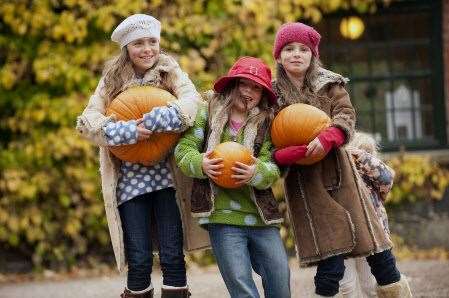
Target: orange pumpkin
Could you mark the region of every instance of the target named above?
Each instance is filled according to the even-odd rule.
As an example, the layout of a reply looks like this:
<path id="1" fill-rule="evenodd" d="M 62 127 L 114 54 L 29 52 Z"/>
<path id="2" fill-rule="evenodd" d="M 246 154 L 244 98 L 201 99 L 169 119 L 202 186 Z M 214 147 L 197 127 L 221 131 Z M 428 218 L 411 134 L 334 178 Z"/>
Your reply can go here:
<path id="1" fill-rule="evenodd" d="M 222 158 L 224 167 L 219 171 L 223 172 L 215 179 L 213 179 L 216 184 L 225 188 L 236 188 L 241 187 L 236 184 L 236 180 L 230 177 L 236 173 L 230 169 L 235 166 L 235 162 L 238 161 L 245 164 L 250 165 L 254 163 L 251 152 L 249 149 L 238 143 L 229 141 L 231 142 L 225 142 L 220 144 L 215 147 L 210 156 L 211 159 L 216 158 Z"/>
<path id="2" fill-rule="evenodd" d="M 324 129 L 330 126 L 331 120 L 327 114 L 321 110 L 308 104 L 296 103 L 286 107 L 279 112 L 273 121 L 271 131 L 272 142 L 278 149 L 296 145 L 305 145 L 309 143 Z M 324 158 L 325 155 L 313 158 L 307 157 L 297 162 L 297 164 L 304 165 L 309 165 L 315 163 Z"/>
<path id="3" fill-rule="evenodd" d="M 118 120 L 129 120 L 142 118 L 144 114 L 150 111 L 155 107 L 164 106 L 170 101 L 177 100 L 172 94 L 165 90 L 149 86 L 139 86 L 130 88 L 121 93 L 115 98 L 107 109 L 106 115 L 110 115 L 114 114 Z M 132 145 L 114 146 L 109 147 L 110 151 L 121 160 L 148 165 L 162 160 L 170 149 L 176 144 L 179 138 L 179 134 L 175 133 L 153 133 L 150 138 Z"/>

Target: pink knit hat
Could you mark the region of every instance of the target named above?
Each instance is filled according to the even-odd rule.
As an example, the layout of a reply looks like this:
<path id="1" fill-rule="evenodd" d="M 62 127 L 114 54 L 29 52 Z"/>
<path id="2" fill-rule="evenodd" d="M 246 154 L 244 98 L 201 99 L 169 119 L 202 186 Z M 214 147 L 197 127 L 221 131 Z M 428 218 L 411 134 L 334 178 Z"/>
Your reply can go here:
<path id="1" fill-rule="evenodd" d="M 279 56 L 281 51 L 284 46 L 292 42 L 299 42 L 308 46 L 311 50 L 313 55 L 319 58 L 319 49 L 318 49 L 321 36 L 313 27 L 304 24 L 299 22 L 294 23 L 287 23 L 282 25 L 279 29 L 276 34 L 275 41 L 273 49 L 273 55 L 276 60 Z"/>

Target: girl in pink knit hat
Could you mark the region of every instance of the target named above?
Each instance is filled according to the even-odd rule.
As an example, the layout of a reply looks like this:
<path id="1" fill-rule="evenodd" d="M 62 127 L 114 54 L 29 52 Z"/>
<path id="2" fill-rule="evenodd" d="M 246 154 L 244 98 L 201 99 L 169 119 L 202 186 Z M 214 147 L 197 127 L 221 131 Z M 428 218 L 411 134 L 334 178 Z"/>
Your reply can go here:
<path id="1" fill-rule="evenodd" d="M 377 293 L 379 297 L 411 297 L 409 286 L 396 267 L 394 256 L 391 251 L 392 243 L 385 231 L 370 199 L 369 192 L 355 168 L 353 160 L 344 145 L 350 140 L 354 133 L 356 115 L 345 86 L 348 80 L 340 75 L 323 68 L 319 60 L 319 44 L 321 36 L 314 28 L 301 23 L 288 23 L 281 26 L 277 32 L 273 50 L 273 55 L 277 63 L 277 76 L 273 86 L 277 95 L 280 109 L 294 103 L 303 103 L 312 105 L 325 112 L 331 119 L 331 126 L 323 131 L 307 145 L 292 146 L 276 150 L 273 155 L 277 163 L 286 167 L 285 184 L 284 188 L 300 265 L 304 266 L 318 265 L 315 277 L 315 297 L 333 297 L 339 293 L 339 283 L 345 271 L 344 258 L 349 257 L 365 256 L 377 281 Z M 303 157 L 324 157 L 321 161 L 309 166 L 300 166 L 295 163 Z"/>

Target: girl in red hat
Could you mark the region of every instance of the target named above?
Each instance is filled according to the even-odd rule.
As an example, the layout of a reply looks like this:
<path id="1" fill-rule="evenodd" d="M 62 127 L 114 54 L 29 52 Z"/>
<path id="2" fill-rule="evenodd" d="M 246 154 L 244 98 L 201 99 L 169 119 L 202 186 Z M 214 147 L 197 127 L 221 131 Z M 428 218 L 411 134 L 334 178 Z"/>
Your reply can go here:
<path id="1" fill-rule="evenodd" d="M 279 298 L 290 297 L 289 272 L 287 257 L 280 235 L 278 225 L 283 220 L 270 186 L 279 178 L 279 169 L 272 160 L 272 146 L 268 131 L 273 114 L 273 107 L 276 97 L 272 90 L 270 69 L 259 59 L 251 57 L 242 57 L 233 65 L 228 74 L 215 82 L 214 88 L 215 92 L 211 92 L 207 103 L 198 111 L 194 126 L 183 136 L 175 149 L 175 158 L 180 169 L 188 176 L 196 178 L 192 187 L 191 208 L 193 216 L 199 217 L 199 223 L 208 231 L 217 263 L 231 297 L 260 297 L 252 276 L 252 269 L 261 276 L 266 297 Z M 234 189 L 222 188 L 213 183 L 213 179 L 221 174 L 223 159 L 211 158 L 210 154 L 216 145 L 227 141 L 235 141 L 247 147 L 253 153 L 254 165 L 248 165 L 237 162 L 232 170 L 236 173 L 232 176 L 237 180 L 241 187 Z"/>
<path id="2" fill-rule="evenodd" d="M 284 187 L 297 248 L 297 254 L 301 265 L 305 266 L 314 264 L 318 265 L 315 277 L 315 292 L 318 297 L 334 297 L 339 291 L 339 283 L 345 272 L 344 257 L 366 256 L 372 272 L 378 284 L 377 293 L 379 297 L 412 297 L 406 278 L 402 278 L 396 266 L 394 257 L 391 251 L 392 244 L 381 223 L 370 200 L 369 192 L 355 169 L 354 162 L 343 145 L 349 141 L 353 135 L 356 115 L 345 87 L 347 79 L 338 74 L 322 68 L 319 59 L 319 48 L 320 34 L 313 28 L 301 23 L 289 23 L 281 26 L 276 35 L 273 51 L 273 55 L 277 63 L 277 75 L 274 87 L 280 108 L 296 103 L 307 103 L 320 109 L 331 117 L 331 126 L 323 131 L 307 145 L 289 147 L 275 151 L 274 157 L 278 164 L 288 167 L 284 183 Z M 300 166 L 295 163 L 303 157 L 325 156 L 321 161 L 309 166 Z"/>

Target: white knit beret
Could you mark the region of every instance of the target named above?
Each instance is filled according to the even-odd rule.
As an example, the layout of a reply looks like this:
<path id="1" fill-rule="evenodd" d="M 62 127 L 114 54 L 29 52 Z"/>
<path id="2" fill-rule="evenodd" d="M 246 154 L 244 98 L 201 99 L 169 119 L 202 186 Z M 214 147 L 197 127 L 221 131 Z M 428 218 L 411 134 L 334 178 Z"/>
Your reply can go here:
<path id="1" fill-rule="evenodd" d="M 161 23 L 155 18 L 149 15 L 141 14 L 135 14 L 128 17 L 124 20 L 116 27 L 111 36 L 111 40 L 118 43 L 120 46 L 122 48 L 131 42 L 137 39 L 147 37 L 152 37 L 156 38 L 160 40 Z"/>

